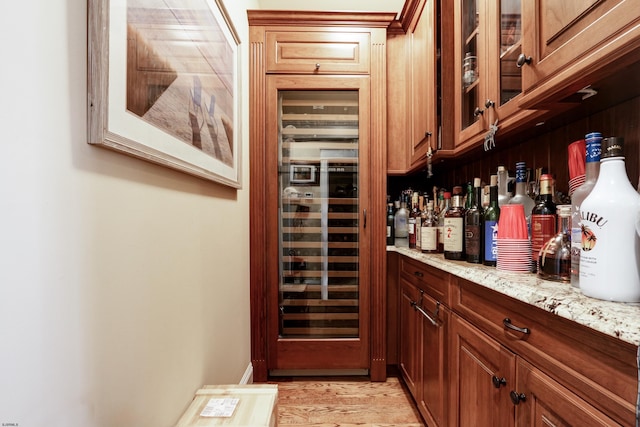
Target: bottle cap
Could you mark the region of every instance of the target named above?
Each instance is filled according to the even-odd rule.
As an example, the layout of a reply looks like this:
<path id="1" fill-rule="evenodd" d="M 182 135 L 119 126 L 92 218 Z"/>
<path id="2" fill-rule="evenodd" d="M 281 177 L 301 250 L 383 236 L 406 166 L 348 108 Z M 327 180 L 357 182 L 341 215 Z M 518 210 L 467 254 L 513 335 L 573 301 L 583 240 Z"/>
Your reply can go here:
<path id="1" fill-rule="evenodd" d="M 444 199 L 450 199 L 451 197 L 451 192 L 444 192 Z"/>
<path id="2" fill-rule="evenodd" d="M 497 186 L 497 183 L 498 179 L 497 175 L 491 175 L 490 182 L 490 186 Z"/>
<path id="3" fill-rule="evenodd" d="M 453 195 L 462 195 L 463 193 L 462 187 L 460 186 L 454 186 L 453 189 Z"/>
<path id="4" fill-rule="evenodd" d="M 602 148 L 601 159 L 609 158 L 614 157 L 624 157 L 624 138 L 620 137 L 610 137 L 602 140 Z"/>
<path id="5" fill-rule="evenodd" d="M 481 178 L 475 177 L 474 180 L 474 187 L 480 187 L 481 185 Z"/>

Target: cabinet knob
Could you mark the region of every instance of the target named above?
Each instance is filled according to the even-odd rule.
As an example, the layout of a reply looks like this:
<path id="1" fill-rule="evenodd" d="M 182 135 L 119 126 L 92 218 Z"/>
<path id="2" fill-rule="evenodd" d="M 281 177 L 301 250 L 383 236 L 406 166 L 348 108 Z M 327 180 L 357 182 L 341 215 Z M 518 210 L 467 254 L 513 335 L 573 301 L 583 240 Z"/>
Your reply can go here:
<path id="1" fill-rule="evenodd" d="M 480 109 L 480 107 L 476 107 L 473 114 L 474 114 L 475 117 L 477 117 L 481 115 L 483 115 L 484 111 L 483 109 Z"/>
<path id="2" fill-rule="evenodd" d="M 523 53 L 521 53 L 518 57 L 516 61 L 516 66 L 519 68 L 523 67 L 526 64 L 531 64 L 532 60 L 532 56 L 528 56 Z"/>
<path id="3" fill-rule="evenodd" d="M 321 65 L 320 63 L 316 63 L 315 65 L 315 69 L 318 70 L 320 69 Z"/>
<path id="4" fill-rule="evenodd" d="M 432 136 L 432 132 L 428 131 L 426 132 L 425 133 L 425 138 L 431 137 Z"/>
<path id="5" fill-rule="evenodd" d="M 518 393 L 515 391 L 511 391 L 510 394 L 511 401 L 512 401 L 514 405 L 518 405 L 521 402 L 526 401 L 526 395 L 523 393 Z"/>
<path id="6" fill-rule="evenodd" d="M 506 382 L 507 384 L 506 378 L 502 377 L 503 378 L 498 378 L 496 375 L 492 376 L 492 380 L 494 387 L 499 389 L 502 385 L 506 385 Z"/>
<path id="7" fill-rule="evenodd" d="M 495 102 L 489 99 L 487 99 L 485 103 L 485 107 L 488 109 L 489 108 L 491 108 L 495 106 Z"/>

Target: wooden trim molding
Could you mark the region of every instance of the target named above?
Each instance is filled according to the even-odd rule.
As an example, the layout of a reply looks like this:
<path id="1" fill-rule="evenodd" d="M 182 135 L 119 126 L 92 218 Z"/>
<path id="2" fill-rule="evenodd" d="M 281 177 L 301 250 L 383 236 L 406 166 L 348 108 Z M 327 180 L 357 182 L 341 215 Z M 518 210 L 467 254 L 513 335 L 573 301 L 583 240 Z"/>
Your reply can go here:
<path id="1" fill-rule="evenodd" d="M 395 13 L 383 12 L 369 12 L 365 13 L 333 11 L 302 11 L 280 10 L 247 10 L 249 26 L 320 26 L 325 27 L 329 26 L 379 28 L 387 28 L 395 20 Z"/>

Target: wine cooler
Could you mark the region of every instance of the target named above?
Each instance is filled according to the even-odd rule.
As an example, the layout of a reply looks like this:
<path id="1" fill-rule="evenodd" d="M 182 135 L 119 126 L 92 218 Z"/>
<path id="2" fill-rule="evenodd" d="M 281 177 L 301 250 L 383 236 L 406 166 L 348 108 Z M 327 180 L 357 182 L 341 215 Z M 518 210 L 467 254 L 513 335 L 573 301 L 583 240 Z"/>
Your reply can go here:
<path id="1" fill-rule="evenodd" d="M 359 183 L 359 104 L 358 91 L 352 90 L 339 91 L 315 90 L 288 91 L 284 90 L 278 92 L 279 129 L 279 271 L 279 333 L 282 338 L 350 338 L 359 336 L 359 224 L 367 218 L 360 214 L 358 191 Z"/>

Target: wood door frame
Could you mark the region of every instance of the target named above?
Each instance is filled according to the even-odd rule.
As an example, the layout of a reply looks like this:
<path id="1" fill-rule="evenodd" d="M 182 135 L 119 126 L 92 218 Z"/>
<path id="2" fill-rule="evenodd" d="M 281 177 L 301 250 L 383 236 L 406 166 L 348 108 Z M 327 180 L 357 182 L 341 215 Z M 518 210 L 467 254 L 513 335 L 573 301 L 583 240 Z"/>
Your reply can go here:
<path id="1" fill-rule="evenodd" d="M 368 207 L 368 226 L 370 230 L 370 251 L 371 255 L 370 270 L 370 376 L 372 381 L 384 381 L 386 376 L 386 235 L 384 231 L 386 226 L 386 142 L 386 29 L 394 19 L 394 14 L 332 14 L 315 14 L 313 25 L 325 26 L 338 24 L 345 27 L 370 28 L 371 34 L 370 111 L 370 197 Z M 250 40 L 249 49 L 249 77 L 250 197 L 252 210 L 260 213 L 267 204 L 266 165 L 266 107 L 265 25 L 291 25 L 297 22 L 310 26 L 309 12 L 300 12 L 304 18 L 297 19 L 296 12 L 286 11 L 248 11 Z M 268 223 L 266 218 L 260 214 L 252 217 L 250 224 L 250 257 L 251 359 L 255 382 L 265 382 L 268 378 L 267 350 L 268 338 L 266 333 L 267 317 L 267 286 L 268 266 L 264 254 L 268 237 Z"/>

